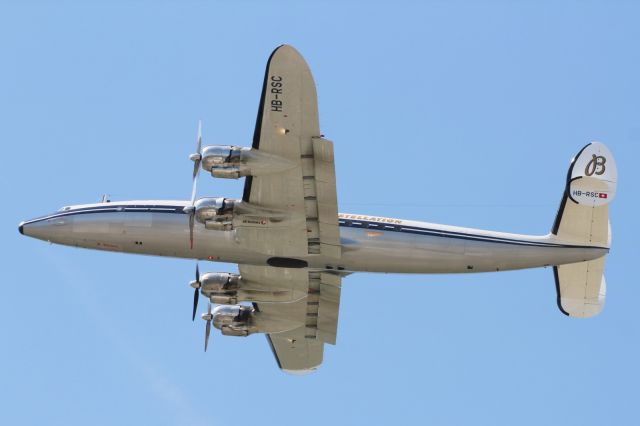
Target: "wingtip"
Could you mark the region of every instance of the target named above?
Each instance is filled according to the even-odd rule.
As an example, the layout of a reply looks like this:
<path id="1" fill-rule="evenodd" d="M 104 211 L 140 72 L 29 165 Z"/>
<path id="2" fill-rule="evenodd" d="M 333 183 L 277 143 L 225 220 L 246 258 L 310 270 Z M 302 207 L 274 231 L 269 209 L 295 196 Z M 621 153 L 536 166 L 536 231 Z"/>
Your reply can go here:
<path id="1" fill-rule="evenodd" d="M 307 369 L 294 370 L 288 369 L 280 369 L 284 372 L 291 375 L 300 376 L 307 375 L 314 372 L 318 369 L 318 366 Z"/>
<path id="2" fill-rule="evenodd" d="M 278 51 L 285 50 L 290 50 L 294 52 L 298 55 L 301 56 L 300 52 L 294 47 L 293 46 L 289 44 L 283 43 L 275 48 L 272 53 L 270 58 L 274 56 Z"/>

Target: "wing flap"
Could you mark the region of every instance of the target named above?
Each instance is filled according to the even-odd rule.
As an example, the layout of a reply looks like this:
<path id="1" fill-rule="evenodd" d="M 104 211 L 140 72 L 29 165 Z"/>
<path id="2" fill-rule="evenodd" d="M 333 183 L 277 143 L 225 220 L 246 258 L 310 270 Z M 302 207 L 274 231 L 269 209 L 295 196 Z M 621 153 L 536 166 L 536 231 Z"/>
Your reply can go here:
<path id="1" fill-rule="evenodd" d="M 330 141 L 316 137 L 313 141 L 314 159 L 314 174 L 319 232 L 320 246 L 320 253 L 325 256 L 332 258 L 341 258 L 341 253 L 337 206 L 336 182 L 334 162 L 333 145 Z"/>
<path id="2" fill-rule="evenodd" d="M 319 339 L 331 344 L 336 344 L 336 340 L 341 290 L 341 277 L 328 273 L 320 273 L 320 290 L 318 310 L 318 316 L 317 327 Z"/>

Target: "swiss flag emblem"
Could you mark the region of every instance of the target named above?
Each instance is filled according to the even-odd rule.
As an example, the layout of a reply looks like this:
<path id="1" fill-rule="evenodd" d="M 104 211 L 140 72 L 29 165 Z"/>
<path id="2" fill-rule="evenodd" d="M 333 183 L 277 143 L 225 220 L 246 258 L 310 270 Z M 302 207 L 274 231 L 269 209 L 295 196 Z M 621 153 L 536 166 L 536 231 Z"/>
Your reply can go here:
<path id="1" fill-rule="evenodd" d="M 605 193 L 599 193 L 599 198 L 604 199 L 608 198 L 608 195 Z"/>

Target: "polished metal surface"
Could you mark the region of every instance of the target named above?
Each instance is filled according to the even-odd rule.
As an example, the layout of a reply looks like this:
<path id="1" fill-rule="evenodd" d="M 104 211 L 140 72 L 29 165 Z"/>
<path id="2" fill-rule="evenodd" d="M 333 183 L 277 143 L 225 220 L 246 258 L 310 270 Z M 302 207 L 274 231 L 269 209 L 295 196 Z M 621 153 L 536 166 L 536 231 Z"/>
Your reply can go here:
<path id="1" fill-rule="evenodd" d="M 228 145 L 211 145 L 205 147 L 202 151 L 202 168 L 206 171 L 210 171 L 212 167 L 222 165 L 236 165 L 240 163 L 241 152 L 242 148 Z"/>
<path id="2" fill-rule="evenodd" d="M 296 167 L 296 163 L 288 160 L 280 156 L 249 148 L 243 147 L 224 145 L 211 145 L 204 148 L 202 152 L 202 169 L 211 173 L 212 177 L 235 179 L 245 176 L 257 176 L 274 173 L 278 173 Z"/>
<path id="3" fill-rule="evenodd" d="M 391 225 L 380 218 L 380 222 L 368 221 L 366 228 L 361 220 L 341 220 L 340 233 L 343 257 L 333 265 L 327 265 L 311 255 L 301 256 L 312 268 L 351 271 L 422 273 L 462 273 L 507 270 L 565 264 L 595 259 L 607 253 L 608 248 L 562 244 L 551 236 L 529 236 L 451 227 L 421 222 L 411 222 L 412 227 L 399 224 Z M 181 210 L 188 202 L 135 201 L 126 203 L 107 203 L 72 207 L 67 210 L 21 223 L 18 230 L 28 236 L 59 244 L 102 250 L 258 265 L 267 265 L 267 255 L 249 250 L 236 242 L 235 231 L 211 231 L 198 221 L 195 227 L 195 238 L 198 243 L 192 251 L 188 245 L 188 215 Z M 202 203 L 211 208 L 220 207 L 222 198 L 211 198 Z"/>
<path id="4" fill-rule="evenodd" d="M 222 197 L 216 197 L 214 198 L 200 198 L 195 202 L 196 220 L 201 223 L 205 223 L 207 220 L 211 220 L 215 218 L 219 215 L 225 204 L 225 199 Z"/>
<path id="5" fill-rule="evenodd" d="M 239 336 L 245 336 L 260 331 L 254 324 L 254 309 L 248 306 L 236 305 L 220 305 L 213 309 L 213 326 L 221 330 L 222 335 Z"/>

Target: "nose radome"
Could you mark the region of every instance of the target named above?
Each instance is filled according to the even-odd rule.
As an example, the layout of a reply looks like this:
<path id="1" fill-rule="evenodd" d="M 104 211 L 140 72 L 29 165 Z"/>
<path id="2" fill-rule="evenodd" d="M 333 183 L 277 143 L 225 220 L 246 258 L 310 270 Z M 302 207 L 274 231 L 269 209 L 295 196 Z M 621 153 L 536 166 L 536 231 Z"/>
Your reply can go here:
<path id="1" fill-rule="evenodd" d="M 57 243 L 60 238 L 68 236 L 71 230 L 68 224 L 70 221 L 66 222 L 61 219 L 56 222 L 49 217 L 45 217 L 21 222 L 18 226 L 18 230 L 22 235 L 45 241 Z"/>

